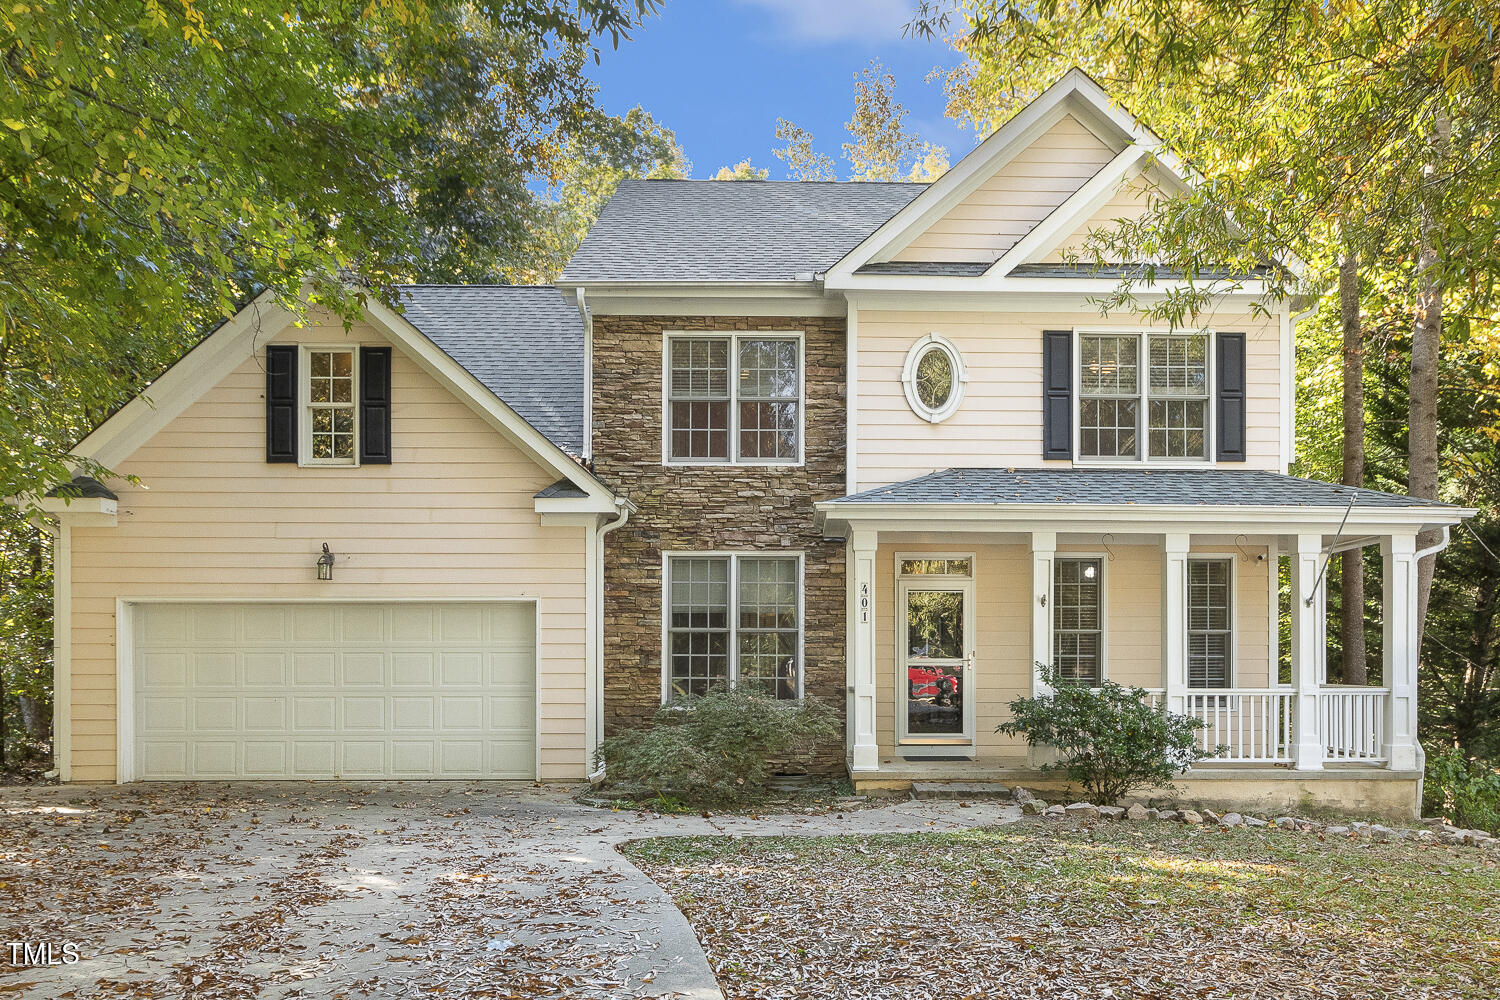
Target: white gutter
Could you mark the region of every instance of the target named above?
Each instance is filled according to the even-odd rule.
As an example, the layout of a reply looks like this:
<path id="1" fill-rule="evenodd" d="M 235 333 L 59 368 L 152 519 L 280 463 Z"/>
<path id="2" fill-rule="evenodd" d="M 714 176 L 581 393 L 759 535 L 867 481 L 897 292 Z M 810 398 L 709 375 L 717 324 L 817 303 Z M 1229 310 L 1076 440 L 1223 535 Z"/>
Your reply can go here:
<path id="1" fill-rule="evenodd" d="M 603 737 L 604 697 L 604 596 L 605 536 L 628 523 L 633 504 L 623 498 L 615 498 L 618 515 L 615 519 L 596 528 L 594 534 L 594 563 L 589 570 L 593 585 L 591 595 L 591 654 L 587 677 L 588 697 L 588 768 L 594 767 L 595 755 Z M 588 772 L 588 779 L 591 783 L 600 781 L 605 776 L 602 764 L 597 770 Z"/>

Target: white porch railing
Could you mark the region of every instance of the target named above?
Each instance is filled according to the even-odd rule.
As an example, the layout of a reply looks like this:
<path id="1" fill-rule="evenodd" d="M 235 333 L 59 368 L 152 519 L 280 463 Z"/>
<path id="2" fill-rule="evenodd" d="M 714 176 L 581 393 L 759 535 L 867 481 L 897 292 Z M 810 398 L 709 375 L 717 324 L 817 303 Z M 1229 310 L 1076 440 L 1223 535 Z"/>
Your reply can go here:
<path id="1" fill-rule="evenodd" d="M 1260 763 L 1284 763 L 1294 761 L 1294 718 L 1297 696 L 1291 688 L 1235 688 L 1211 691 L 1195 689 L 1185 694 L 1178 711 L 1204 723 L 1197 735 L 1198 745 L 1205 753 L 1223 745 L 1228 750 L 1214 756 L 1215 760 Z M 1326 762 L 1382 763 L 1385 759 L 1385 701 L 1390 694 L 1385 688 L 1325 686 L 1317 694 L 1317 724 Z M 1148 702 L 1160 706 L 1166 696 L 1161 689 L 1148 689 Z"/>
<path id="2" fill-rule="evenodd" d="M 1319 727 L 1327 761 L 1348 761 L 1377 762 L 1385 760 L 1385 704 L 1389 694 L 1388 689 L 1359 686 L 1324 686 L 1319 691 L 1317 700 Z"/>

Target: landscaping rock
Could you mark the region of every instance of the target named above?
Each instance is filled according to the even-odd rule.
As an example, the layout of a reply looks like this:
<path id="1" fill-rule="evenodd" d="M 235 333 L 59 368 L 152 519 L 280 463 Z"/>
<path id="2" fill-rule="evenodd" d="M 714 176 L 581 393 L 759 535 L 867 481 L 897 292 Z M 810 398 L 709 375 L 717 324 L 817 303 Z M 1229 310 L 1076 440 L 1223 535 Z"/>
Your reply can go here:
<path id="1" fill-rule="evenodd" d="M 1108 820 L 1117 821 L 1122 819 L 1127 811 L 1123 808 L 1118 806 L 1097 806 L 1099 815 L 1103 818 Z"/>
<path id="2" fill-rule="evenodd" d="M 1047 809 L 1047 805 L 1044 801 L 1033 798 L 1029 798 L 1021 803 L 1021 810 L 1024 815 L 1040 815 Z"/>
<path id="3" fill-rule="evenodd" d="M 1244 826 L 1252 828 L 1264 828 L 1269 826 L 1269 822 L 1262 818 L 1254 816 L 1249 816 L 1243 818 Z"/>
<path id="4" fill-rule="evenodd" d="M 1036 797 L 1028 790 L 1022 787 L 1018 786 L 1012 789 L 1011 794 L 1012 800 L 1023 805 L 1028 802 L 1035 800 Z"/>
<path id="5" fill-rule="evenodd" d="M 1137 803 L 1131 805 L 1124 813 L 1124 818 L 1128 820 L 1137 822 L 1146 820 L 1152 818 L 1150 814 L 1154 810 L 1149 810 Z"/>
<path id="6" fill-rule="evenodd" d="M 1044 811 L 1043 815 L 1050 818 L 1066 818 L 1066 809 L 1061 804 L 1055 804 L 1046 807 Z"/>
<path id="7" fill-rule="evenodd" d="M 1179 820 L 1184 823 L 1190 825 L 1198 825 L 1203 823 L 1204 818 L 1199 812 L 1190 809 L 1182 811 L 1179 815 Z"/>
<path id="8" fill-rule="evenodd" d="M 1326 828 L 1325 833 L 1329 835 L 1338 836 L 1343 836 L 1349 834 L 1350 828 L 1346 826 L 1339 825 L 1337 826 L 1330 826 Z"/>
<path id="9" fill-rule="evenodd" d="M 1208 824 L 1217 824 L 1220 819 L 1219 815 L 1211 810 L 1205 809 L 1201 811 L 1201 816 L 1204 822 Z"/>
<path id="10" fill-rule="evenodd" d="M 1374 824 L 1369 827 L 1369 832 L 1373 839 L 1379 842 L 1389 842 L 1397 837 L 1396 831 L 1390 828 L 1380 824 Z"/>
<path id="11" fill-rule="evenodd" d="M 1073 819 L 1097 819 L 1100 815 L 1099 809 L 1091 803 L 1083 802 L 1076 802 L 1065 806 L 1065 814 Z"/>
<path id="12" fill-rule="evenodd" d="M 1150 807 L 1146 809 L 1147 814 L 1147 818 L 1153 820 L 1160 820 L 1166 818 L 1162 815 L 1162 811 L 1154 807 Z"/>
<path id="13" fill-rule="evenodd" d="M 1282 829 L 1293 830 L 1297 829 L 1297 819 L 1287 816 L 1277 817 L 1273 822 L 1275 826 Z"/>
<path id="14" fill-rule="evenodd" d="M 1173 821 L 1177 819 L 1178 815 L 1175 810 L 1168 809 L 1158 811 L 1156 818 L 1163 821 Z"/>
<path id="15" fill-rule="evenodd" d="M 1235 827 L 1244 825 L 1244 819 L 1241 814 L 1234 812 L 1230 812 L 1220 817 L 1218 821 L 1222 826 L 1229 827 Z"/>

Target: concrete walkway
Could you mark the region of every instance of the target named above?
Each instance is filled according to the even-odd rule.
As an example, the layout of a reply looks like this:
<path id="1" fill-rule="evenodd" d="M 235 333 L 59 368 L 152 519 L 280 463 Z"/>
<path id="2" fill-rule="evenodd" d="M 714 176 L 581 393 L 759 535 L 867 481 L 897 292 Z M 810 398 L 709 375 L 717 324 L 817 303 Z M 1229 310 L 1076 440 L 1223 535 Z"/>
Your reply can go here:
<path id="1" fill-rule="evenodd" d="M 19 788 L 0 788 L 0 895 L 9 899 L 0 923 L 0 940 L 77 944 L 82 961 L 45 968 L 14 968 L 0 950 L 0 992 L 34 997 L 190 996 L 197 1000 L 248 997 L 540 996 L 717 998 L 722 996 L 690 926 L 665 892 L 617 853 L 622 841 L 658 836 L 863 834 L 952 830 L 1008 822 L 1020 817 L 1016 807 L 995 802 L 897 801 L 875 807 L 769 816 L 669 816 L 595 809 L 575 803 L 567 789 L 493 784 L 394 782 Z"/>

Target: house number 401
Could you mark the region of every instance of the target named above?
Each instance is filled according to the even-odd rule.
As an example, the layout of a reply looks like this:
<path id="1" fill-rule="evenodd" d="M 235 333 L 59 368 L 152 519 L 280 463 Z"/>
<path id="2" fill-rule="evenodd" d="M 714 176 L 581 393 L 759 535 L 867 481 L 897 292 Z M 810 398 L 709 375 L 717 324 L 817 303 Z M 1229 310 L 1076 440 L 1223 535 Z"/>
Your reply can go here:
<path id="1" fill-rule="evenodd" d="M 870 619 L 870 590 L 868 582 L 861 582 L 859 589 L 859 599 L 860 619 L 861 623 L 869 623 Z"/>

